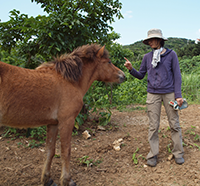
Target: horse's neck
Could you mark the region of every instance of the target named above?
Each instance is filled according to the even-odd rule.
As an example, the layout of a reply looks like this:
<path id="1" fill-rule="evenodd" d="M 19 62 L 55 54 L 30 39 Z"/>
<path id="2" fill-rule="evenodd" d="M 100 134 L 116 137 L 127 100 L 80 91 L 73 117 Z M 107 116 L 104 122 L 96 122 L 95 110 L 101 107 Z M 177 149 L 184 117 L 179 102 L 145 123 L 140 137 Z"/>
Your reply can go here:
<path id="1" fill-rule="evenodd" d="M 92 84 L 97 78 L 97 75 L 95 70 L 95 66 L 93 65 L 88 64 L 83 66 L 82 77 L 80 78 L 79 85 L 83 93 L 84 96 Z"/>

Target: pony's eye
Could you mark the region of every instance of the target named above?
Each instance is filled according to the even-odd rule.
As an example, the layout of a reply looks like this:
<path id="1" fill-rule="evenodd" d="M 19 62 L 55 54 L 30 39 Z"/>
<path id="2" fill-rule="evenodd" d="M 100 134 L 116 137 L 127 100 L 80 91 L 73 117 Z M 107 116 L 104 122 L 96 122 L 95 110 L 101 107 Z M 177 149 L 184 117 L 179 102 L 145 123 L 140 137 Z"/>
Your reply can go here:
<path id="1" fill-rule="evenodd" d="M 111 60 L 110 59 L 108 63 L 111 64 Z"/>

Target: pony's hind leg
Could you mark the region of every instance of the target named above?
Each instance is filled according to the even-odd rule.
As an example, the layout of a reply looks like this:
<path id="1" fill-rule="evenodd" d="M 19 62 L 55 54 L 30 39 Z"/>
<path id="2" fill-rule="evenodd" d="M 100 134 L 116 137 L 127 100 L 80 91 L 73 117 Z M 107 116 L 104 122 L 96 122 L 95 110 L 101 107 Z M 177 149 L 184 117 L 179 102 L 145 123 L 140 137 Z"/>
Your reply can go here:
<path id="1" fill-rule="evenodd" d="M 41 180 L 43 185 L 45 186 L 49 186 L 53 184 L 53 180 L 50 177 L 50 171 L 52 159 L 54 157 L 55 153 L 55 148 L 56 140 L 58 132 L 58 125 L 47 125 L 47 130 L 46 147 L 46 161 L 45 161 Z"/>

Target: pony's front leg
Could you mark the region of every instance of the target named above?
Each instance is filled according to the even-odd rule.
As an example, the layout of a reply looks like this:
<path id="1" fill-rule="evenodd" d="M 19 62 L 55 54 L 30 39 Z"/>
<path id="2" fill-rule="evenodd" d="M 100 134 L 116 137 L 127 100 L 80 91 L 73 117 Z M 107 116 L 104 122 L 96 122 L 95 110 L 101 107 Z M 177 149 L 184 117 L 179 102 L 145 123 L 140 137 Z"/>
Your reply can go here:
<path id="1" fill-rule="evenodd" d="M 74 122 L 75 122 L 74 118 L 69 118 L 71 119 L 66 119 L 68 120 L 62 123 L 61 121 L 61 125 L 59 127 L 60 136 L 61 146 L 61 156 L 62 164 L 61 181 L 61 186 L 76 186 L 76 183 L 71 179 L 70 172 L 70 163 L 71 145 L 72 131 L 74 126 Z"/>
<path id="2" fill-rule="evenodd" d="M 47 125 L 47 130 L 46 147 L 46 159 L 43 170 L 42 175 L 41 181 L 44 186 L 49 186 L 53 184 L 53 180 L 50 177 L 50 171 L 52 159 L 54 157 L 55 153 L 55 148 L 56 140 L 58 132 L 58 125 Z M 55 183 L 54 185 L 56 185 Z"/>

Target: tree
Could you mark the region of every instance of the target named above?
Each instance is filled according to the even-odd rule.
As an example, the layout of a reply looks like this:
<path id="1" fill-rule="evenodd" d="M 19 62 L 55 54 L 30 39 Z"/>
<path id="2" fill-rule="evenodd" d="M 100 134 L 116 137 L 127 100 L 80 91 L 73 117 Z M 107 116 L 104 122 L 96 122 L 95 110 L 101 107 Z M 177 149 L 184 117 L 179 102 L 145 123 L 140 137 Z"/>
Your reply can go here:
<path id="1" fill-rule="evenodd" d="M 17 46 L 19 52 L 27 61 L 26 67 L 34 68 L 37 64 L 39 60 L 37 60 L 36 65 L 34 59 L 38 57 L 50 61 L 52 56 L 56 56 L 68 52 L 70 52 L 75 48 L 82 45 L 94 42 L 101 44 L 105 44 L 110 42 L 110 39 L 114 40 L 117 38 L 109 37 L 109 31 L 114 30 L 110 25 L 114 20 L 114 15 L 119 19 L 123 17 L 120 11 L 122 4 L 117 0 L 30 0 L 33 2 L 40 3 L 41 6 L 48 15 L 46 16 L 28 17 L 28 15 L 20 14 L 20 11 L 14 10 L 10 11 L 10 20 L 7 22 L 0 22 L 0 33 L 1 49 L 11 52 L 11 49 Z"/>

